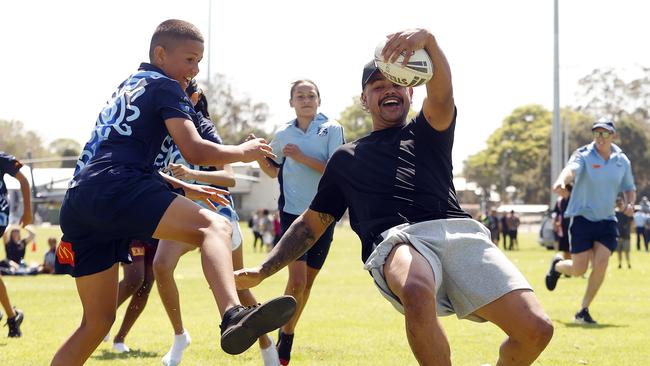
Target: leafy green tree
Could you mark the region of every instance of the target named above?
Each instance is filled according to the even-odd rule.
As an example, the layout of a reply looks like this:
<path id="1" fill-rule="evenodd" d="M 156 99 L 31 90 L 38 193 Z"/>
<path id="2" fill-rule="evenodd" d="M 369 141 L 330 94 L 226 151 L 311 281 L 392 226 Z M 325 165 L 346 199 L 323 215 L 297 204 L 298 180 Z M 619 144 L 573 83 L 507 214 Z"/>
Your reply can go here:
<path id="1" fill-rule="evenodd" d="M 551 177 L 550 172 L 550 139 L 552 115 L 550 111 L 539 105 L 528 105 L 517 108 L 505 118 L 501 127 L 495 131 L 488 137 L 487 148 L 469 157 L 466 161 L 464 167 L 464 174 L 468 179 L 477 182 L 485 191 L 492 186 L 502 197 L 506 197 L 505 188 L 512 185 L 517 189 L 513 199 L 532 203 L 548 202 L 550 198 Z M 577 127 L 591 121 L 591 117 L 582 114 L 565 108 L 561 114 L 562 120 L 568 120 L 572 131 L 579 131 L 573 133 L 573 140 L 583 138 Z M 574 146 L 572 150 L 577 147 L 576 142 L 570 142 L 570 146 Z"/>
<path id="2" fill-rule="evenodd" d="M 548 196 L 550 177 L 548 172 L 550 165 L 549 153 L 550 137 L 551 113 L 540 105 L 529 105 L 520 107 L 514 110 L 511 115 L 505 118 L 501 127 L 494 132 L 487 140 L 487 148 L 469 157 L 464 166 L 464 174 L 468 180 L 476 181 L 484 190 L 494 186 L 501 197 L 506 197 L 505 188 L 512 185 L 518 188 L 513 198 L 529 202 L 543 202 Z"/>
<path id="3" fill-rule="evenodd" d="M 353 141 L 368 134 L 372 131 L 372 120 L 370 115 L 368 112 L 364 111 L 360 102 L 359 97 L 354 97 L 352 100 L 352 104 L 347 107 L 341 114 L 339 121 L 343 128 L 346 141 Z"/>
<path id="4" fill-rule="evenodd" d="M 47 149 L 43 147 L 43 143 L 40 137 L 36 132 L 29 130 L 24 130 L 24 126 L 22 122 L 13 120 L 0 120 L 0 151 L 4 151 L 15 156 L 20 159 L 25 160 L 31 151 L 32 158 L 43 158 L 51 156 Z"/>
<path id="5" fill-rule="evenodd" d="M 67 158 L 75 158 L 79 156 L 81 151 L 81 147 L 80 143 L 75 140 L 67 138 L 58 138 L 50 143 L 48 147 L 50 154 L 58 157 Z M 60 167 L 65 168 L 74 168 L 76 164 L 76 160 L 65 160 L 60 162 Z"/>
<path id="6" fill-rule="evenodd" d="M 211 119 L 216 126 L 225 144 L 240 144 L 251 132 L 258 137 L 268 138 L 269 133 L 264 130 L 264 126 L 268 118 L 268 106 L 262 102 L 254 102 L 248 97 L 239 98 L 235 96 L 231 86 L 224 75 L 217 74 L 208 87 L 204 88 L 209 107 L 209 111 Z"/>
<path id="7" fill-rule="evenodd" d="M 579 80 L 578 103 L 575 110 L 597 117 L 608 117 L 618 120 L 630 115 L 633 119 L 648 121 L 648 111 L 650 111 L 650 67 L 643 67 L 638 70 L 639 77 L 628 82 L 622 79 L 614 68 L 595 69 L 588 75 Z"/>

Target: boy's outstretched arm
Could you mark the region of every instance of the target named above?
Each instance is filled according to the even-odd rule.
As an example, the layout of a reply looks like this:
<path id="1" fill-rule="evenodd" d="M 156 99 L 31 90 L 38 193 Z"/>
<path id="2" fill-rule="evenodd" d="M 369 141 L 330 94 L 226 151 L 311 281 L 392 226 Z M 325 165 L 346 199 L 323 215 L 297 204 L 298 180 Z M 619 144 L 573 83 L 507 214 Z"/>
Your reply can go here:
<path id="1" fill-rule="evenodd" d="M 293 222 L 287 231 L 265 259 L 259 266 L 252 268 L 245 268 L 235 272 L 235 280 L 238 289 L 244 289 L 256 286 L 265 279 L 298 258 L 313 246 L 330 224 L 334 221 L 334 217 L 328 214 L 308 209 Z"/>
<path id="2" fill-rule="evenodd" d="M 32 223 L 33 219 L 31 201 L 31 196 L 30 185 L 27 179 L 21 172 L 16 172 L 15 178 L 20 182 L 20 188 L 22 196 L 23 204 L 23 214 L 19 222 L 22 227 L 24 227 Z"/>

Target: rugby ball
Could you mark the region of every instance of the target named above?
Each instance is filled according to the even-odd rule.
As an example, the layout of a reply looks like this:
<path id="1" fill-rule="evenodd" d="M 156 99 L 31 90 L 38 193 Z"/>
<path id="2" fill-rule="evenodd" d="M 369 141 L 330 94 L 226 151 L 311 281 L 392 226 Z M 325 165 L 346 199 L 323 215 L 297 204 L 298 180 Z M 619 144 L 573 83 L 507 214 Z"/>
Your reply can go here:
<path id="1" fill-rule="evenodd" d="M 378 68 L 386 78 L 399 85 L 410 87 L 416 87 L 424 84 L 432 78 L 433 74 L 433 67 L 431 58 L 424 49 L 420 49 L 413 52 L 407 64 L 403 67 L 402 63 L 405 55 L 403 51 L 394 63 L 383 59 L 382 52 L 386 42 L 385 40 L 378 44 L 375 50 L 375 62 Z"/>

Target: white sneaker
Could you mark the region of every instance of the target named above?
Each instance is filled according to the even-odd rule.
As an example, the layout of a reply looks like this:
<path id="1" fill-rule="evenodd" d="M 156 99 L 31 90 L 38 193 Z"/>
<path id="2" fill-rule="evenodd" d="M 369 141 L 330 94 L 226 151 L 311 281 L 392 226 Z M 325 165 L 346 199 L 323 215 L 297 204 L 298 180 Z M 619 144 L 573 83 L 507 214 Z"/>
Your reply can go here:
<path id="1" fill-rule="evenodd" d="M 281 366 L 276 348 L 273 340 L 269 335 L 270 342 L 270 346 L 264 349 L 260 348 L 260 352 L 265 366 Z"/>
<path id="2" fill-rule="evenodd" d="M 124 343 L 122 342 L 118 342 L 120 343 L 114 343 L 112 347 L 114 351 L 118 352 L 119 353 L 126 353 L 130 352 L 130 348 Z"/>
<path id="3" fill-rule="evenodd" d="M 163 365 L 168 366 L 176 366 L 180 364 L 184 350 L 191 344 L 191 338 L 188 332 L 185 329 L 182 334 L 174 336 L 173 344 L 169 351 L 165 355 L 162 359 Z"/>

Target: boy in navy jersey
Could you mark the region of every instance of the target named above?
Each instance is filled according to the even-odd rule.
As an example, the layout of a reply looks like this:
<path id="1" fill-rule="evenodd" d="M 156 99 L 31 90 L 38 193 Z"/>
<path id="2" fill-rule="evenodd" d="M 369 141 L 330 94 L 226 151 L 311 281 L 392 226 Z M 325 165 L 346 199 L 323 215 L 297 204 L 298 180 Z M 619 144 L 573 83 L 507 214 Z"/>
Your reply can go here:
<path id="1" fill-rule="evenodd" d="M 489 321 L 500 327 L 507 335 L 499 350 L 498 365 L 530 365 L 548 344 L 554 331 L 552 325 L 522 274 L 492 242 L 489 231 L 460 208 L 453 184 L 451 157 L 456 121 L 456 113 L 449 66 L 433 35 L 422 28 L 390 34 L 382 53 L 385 59 L 394 62 L 400 54 L 407 55 L 403 63 L 408 63 L 412 51 L 424 48 L 432 58 L 435 74 L 426 85 L 427 94 L 419 114 L 411 122 L 406 121 L 413 89 L 392 83 L 380 72 L 373 60 L 365 66 L 362 75 L 362 105 L 372 116 L 373 130 L 371 134 L 340 147 L 329 160 L 309 208 L 295 220 L 263 263 L 258 267 L 236 271 L 236 283 L 241 289 L 253 286 L 285 266 L 313 246 L 329 225 L 349 210 L 350 224 L 361 240 L 363 260 L 381 294 L 405 317 L 406 334 L 413 354 L 421 365 L 451 365 L 449 343 L 437 316 L 455 314 L 460 318 L 478 321 Z"/>
<path id="2" fill-rule="evenodd" d="M 295 312 L 295 299 L 281 296 L 257 307 L 244 308 L 240 305 L 233 280 L 230 237 L 231 228 L 226 219 L 212 211 L 201 207 L 190 200 L 201 200 L 214 209 L 211 201 L 226 205 L 228 201 L 220 195 L 227 192 L 215 188 L 185 183 L 154 171 L 154 163 L 164 139 L 170 135 L 187 160 L 196 164 L 217 166 L 234 161 L 252 161 L 264 156 L 273 156 L 270 148 L 261 138 L 235 146 L 218 145 L 200 138 L 195 127 L 196 115 L 184 91 L 188 84 L 199 72 L 198 64 L 203 54 L 203 38 L 195 25 L 179 20 L 167 20 L 158 26 L 152 37 L 149 52 L 150 63 L 145 63 L 122 83 L 99 115 L 90 140 L 84 147 L 61 209 L 61 226 L 64 236 L 57 252 L 58 262 L 71 264 L 83 310 L 82 323 L 55 354 L 52 365 L 82 365 L 108 332 L 115 318 L 117 296 L 118 262 L 131 262 L 128 246 L 131 239 L 168 239 L 201 246 L 202 267 L 222 317 L 221 330 L 221 347 L 229 354 L 241 353 L 253 344 L 259 336 L 283 325 Z M 173 189 L 185 195 L 174 194 Z"/>

